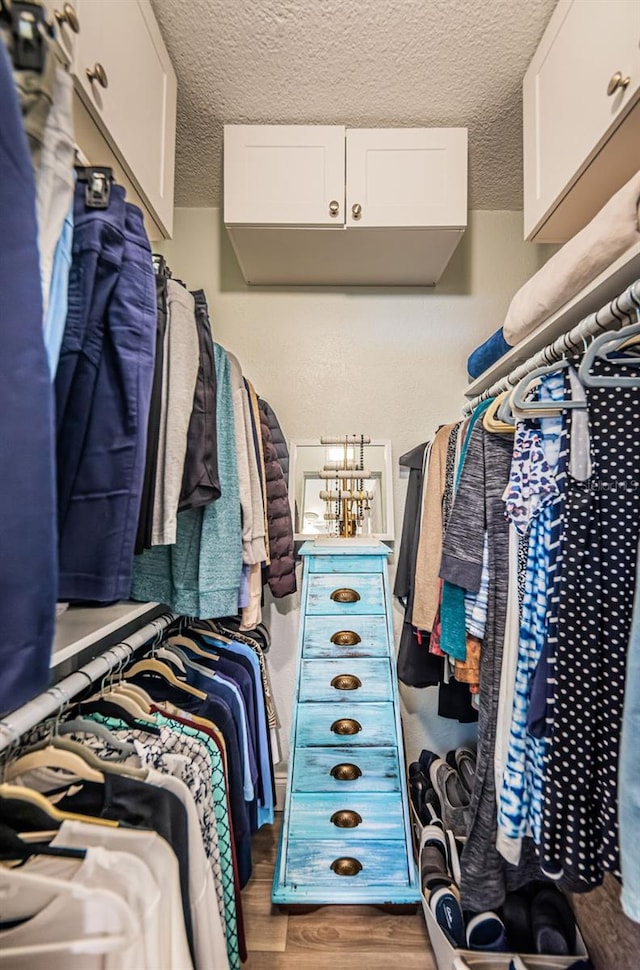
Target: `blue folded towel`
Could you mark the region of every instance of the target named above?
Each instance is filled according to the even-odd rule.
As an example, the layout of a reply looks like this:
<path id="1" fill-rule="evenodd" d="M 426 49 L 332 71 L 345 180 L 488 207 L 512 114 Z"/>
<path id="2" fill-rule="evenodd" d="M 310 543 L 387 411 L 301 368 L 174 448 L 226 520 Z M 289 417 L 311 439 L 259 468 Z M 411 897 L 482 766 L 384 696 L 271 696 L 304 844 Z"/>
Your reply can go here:
<path id="1" fill-rule="evenodd" d="M 501 358 L 511 347 L 504 338 L 503 329 L 500 328 L 475 350 L 469 357 L 467 363 L 467 367 L 468 375 L 473 379 L 477 378 L 486 370 Z"/>

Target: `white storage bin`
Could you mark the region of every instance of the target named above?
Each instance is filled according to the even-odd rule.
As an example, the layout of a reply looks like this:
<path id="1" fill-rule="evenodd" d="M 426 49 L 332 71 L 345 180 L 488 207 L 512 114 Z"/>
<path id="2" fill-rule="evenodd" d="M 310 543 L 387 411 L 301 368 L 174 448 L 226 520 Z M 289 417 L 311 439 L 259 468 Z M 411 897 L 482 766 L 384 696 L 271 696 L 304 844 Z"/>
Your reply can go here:
<path id="1" fill-rule="evenodd" d="M 423 893 L 422 904 L 430 939 L 435 956 L 438 970 L 491 970 L 509 970 L 509 966 L 514 954 L 510 953 L 494 953 L 457 949 L 451 944 L 437 922 Z M 587 956 L 586 948 L 578 930 L 576 930 L 577 944 L 576 955 L 570 956 L 520 955 L 528 970 L 565 970 L 579 959 Z"/>

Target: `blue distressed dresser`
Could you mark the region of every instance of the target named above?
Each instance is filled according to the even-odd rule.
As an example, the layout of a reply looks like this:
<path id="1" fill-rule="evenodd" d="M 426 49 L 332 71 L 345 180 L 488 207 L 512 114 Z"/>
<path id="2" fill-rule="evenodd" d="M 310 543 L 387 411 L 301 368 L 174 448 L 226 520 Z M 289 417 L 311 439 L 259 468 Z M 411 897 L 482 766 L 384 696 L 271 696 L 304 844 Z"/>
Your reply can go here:
<path id="1" fill-rule="evenodd" d="M 299 650 L 287 793 L 272 896 L 273 902 L 290 907 L 332 903 L 414 905 L 420 898 L 411 842 L 396 673 L 386 546 L 371 539 L 371 545 L 357 545 L 346 538 L 340 545 L 303 544 L 300 553 L 304 560 Z"/>

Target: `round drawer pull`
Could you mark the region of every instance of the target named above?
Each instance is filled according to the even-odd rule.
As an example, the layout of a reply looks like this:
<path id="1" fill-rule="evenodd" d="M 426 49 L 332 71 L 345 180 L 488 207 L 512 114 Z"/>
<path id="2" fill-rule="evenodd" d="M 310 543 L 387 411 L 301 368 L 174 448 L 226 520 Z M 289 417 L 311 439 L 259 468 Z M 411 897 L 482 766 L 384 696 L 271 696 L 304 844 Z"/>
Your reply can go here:
<path id="1" fill-rule="evenodd" d="M 339 876 L 356 876 L 363 868 L 361 863 L 356 859 L 352 857 L 342 857 L 333 861 L 330 868 Z"/>
<path id="2" fill-rule="evenodd" d="M 338 646 L 355 646 L 361 642 L 361 638 L 355 631 L 338 631 L 332 635 L 331 640 L 332 643 Z"/>
<path id="3" fill-rule="evenodd" d="M 106 72 L 102 64 L 96 63 L 93 69 L 89 68 L 86 69 L 86 74 L 91 83 L 96 82 L 105 90 L 108 86 L 108 80 Z"/>
<path id="4" fill-rule="evenodd" d="M 77 34 L 80 30 L 80 26 L 78 18 L 74 8 L 70 3 L 65 3 L 62 11 L 56 10 L 54 11 L 54 15 L 58 24 L 62 27 L 65 23 L 68 25 L 72 32 Z"/>
<path id="5" fill-rule="evenodd" d="M 607 95 L 611 96 L 619 89 L 625 89 L 629 84 L 631 79 L 630 76 L 623 77 L 622 72 L 618 71 L 613 74 L 613 75 L 609 81 L 607 88 Z"/>
<path id="6" fill-rule="evenodd" d="M 335 812 L 331 817 L 330 822 L 339 828 L 355 828 L 363 822 L 362 818 L 357 812 L 350 810 L 341 810 Z"/>
<path id="7" fill-rule="evenodd" d="M 346 691 L 356 690 L 362 687 L 362 682 L 357 676 L 349 674 L 340 674 L 331 679 L 331 686 L 337 690 Z"/>
<path id="8" fill-rule="evenodd" d="M 360 595 L 356 590 L 349 588 L 340 588 L 333 591 L 330 596 L 331 600 L 338 603 L 354 603 L 360 600 Z"/>
<path id="9" fill-rule="evenodd" d="M 343 763 L 335 765 L 331 770 L 330 773 L 335 780 L 344 781 L 353 781 L 362 776 L 362 771 L 357 765 L 350 763 Z"/>
<path id="10" fill-rule="evenodd" d="M 358 733 L 362 730 L 362 726 L 357 720 L 348 718 L 343 718 L 335 721 L 331 726 L 331 731 L 338 735 L 354 735 Z"/>

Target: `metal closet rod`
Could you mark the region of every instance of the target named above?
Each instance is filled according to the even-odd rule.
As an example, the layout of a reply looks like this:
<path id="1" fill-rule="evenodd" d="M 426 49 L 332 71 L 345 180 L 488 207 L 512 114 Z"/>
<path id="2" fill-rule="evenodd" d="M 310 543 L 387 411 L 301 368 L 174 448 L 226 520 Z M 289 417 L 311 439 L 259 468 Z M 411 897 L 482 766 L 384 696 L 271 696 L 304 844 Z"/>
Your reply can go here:
<path id="1" fill-rule="evenodd" d="M 123 667 L 139 649 L 160 635 L 177 617 L 173 612 L 167 612 L 157 617 L 130 635 L 127 640 L 113 646 L 83 666 L 0 721 L 0 751 L 5 750 L 19 741 L 20 737 L 35 727 L 44 720 L 60 712 L 71 700 L 92 684 L 100 681 L 112 671 Z"/>
<path id="2" fill-rule="evenodd" d="M 614 330 L 626 324 L 640 309 L 640 280 L 636 280 L 621 294 L 605 306 L 582 320 L 576 326 L 559 337 L 504 377 L 492 385 L 464 406 L 463 413 L 468 415 L 483 401 L 511 388 L 535 369 L 562 359 L 567 356 L 572 356 L 584 349 L 586 340 L 608 330 Z"/>

